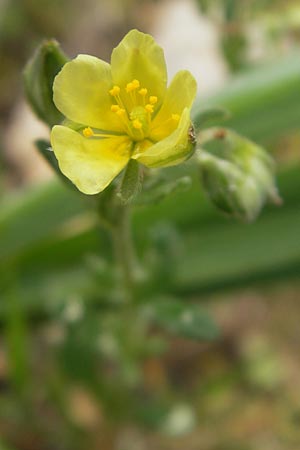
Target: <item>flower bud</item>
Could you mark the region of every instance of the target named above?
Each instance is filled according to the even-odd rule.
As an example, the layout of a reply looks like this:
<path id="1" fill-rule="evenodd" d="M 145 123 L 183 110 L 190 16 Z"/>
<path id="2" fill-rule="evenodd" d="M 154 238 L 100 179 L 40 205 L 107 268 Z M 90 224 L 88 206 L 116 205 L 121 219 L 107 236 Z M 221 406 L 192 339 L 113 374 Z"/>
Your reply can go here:
<path id="1" fill-rule="evenodd" d="M 63 53 L 60 48 L 58 43 L 54 40 L 48 40 L 50 41 L 45 41 L 41 44 L 27 64 L 24 71 L 24 88 L 28 101 L 36 115 L 44 122 L 48 125 L 52 126 L 62 121 L 64 117 L 57 109 L 53 101 L 53 92 L 52 88 L 53 84 L 53 80 L 62 67 L 67 62 L 67 58 Z"/>
<path id="2" fill-rule="evenodd" d="M 213 203 L 219 208 L 226 213 L 246 221 L 253 221 L 257 216 L 263 206 L 266 202 L 279 203 L 280 199 L 277 192 L 274 176 L 274 163 L 272 159 L 261 147 L 229 130 L 224 130 L 224 133 L 215 137 L 219 138 L 219 146 L 212 154 L 202 150 L 198 156 L 198 161 L 200 166 L 203 185 Z"/>

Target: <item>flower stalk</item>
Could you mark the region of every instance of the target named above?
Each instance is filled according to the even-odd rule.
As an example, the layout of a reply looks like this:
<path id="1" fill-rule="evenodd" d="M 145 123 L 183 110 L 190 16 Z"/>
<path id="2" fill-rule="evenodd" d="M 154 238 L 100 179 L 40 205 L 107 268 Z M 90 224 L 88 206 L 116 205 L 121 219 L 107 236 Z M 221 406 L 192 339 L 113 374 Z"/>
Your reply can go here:
<path id="1" fill-rule="evenodd" d="M 124 204 L 118 200 L 118 219 L 111 229 L 111 234 L 113 245 L 115 259 L 118 272 L 121 278 L 121 282 L 124 290 L 124 300 L 128 303 L 133 303 L 135 296 L 135 289 L 137 266 L 137 262 L 132 235 L 131 224 L 131 213 L 130 206 Z"/>

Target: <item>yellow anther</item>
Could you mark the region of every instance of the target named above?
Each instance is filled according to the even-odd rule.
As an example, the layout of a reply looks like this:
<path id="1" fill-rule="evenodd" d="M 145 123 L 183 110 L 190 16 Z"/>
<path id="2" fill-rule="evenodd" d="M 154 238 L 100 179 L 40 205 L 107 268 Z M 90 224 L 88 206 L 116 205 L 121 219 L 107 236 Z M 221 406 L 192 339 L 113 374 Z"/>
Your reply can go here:
<path id="1" fill-rule="evenodd" d="M 122 116 L 124 116 L 126 112 L 125 109 L 121 108 L 119 108 L 116 112 L 117 115 L 121 117 Z"/>
<path id="2" fill-rule="evenodd" d="M 151 104 L 153 105 L 157 103 L 158 99 L 156 96 L 150 96 L 149 100 L 150 104 Z"/>
<path id="3" fill-rule="evenodd" d="M 111 111 L 117 113 L 120 109 L 119 105 L 115 105 L 115 104 L 111 106 Z"/>
<path id="4" fill-rule="evenodd" d="M 149 113 L 153 113 L 154 108 L 153 105 L 149 104 L 146 104 L 145 106 L 145 110 Z"/>
<path id="5" fill-rule="evenodd" d="M 113 88 L 109 90 L 110 95 L 115 96 L 119 95 L 120 91 L 120 87 L 116 85 L 114 86 L 113 87 Z"/>
<path id="6" fill-rule="evenodd" d="M 143 88 L 138 91 L 138 92 L 141 96 L 145 97 L 147 95 L 148 91 L 146 88 Z"/>
<path id="7" fill-rule="evenodd" d="M 127 84 L 126 87 L 126 91 L 127 93 L 132 92 L 135 88 L 133 82 L 131 82 Z"/>
<path id="8" fill-rule="evenodd" d="M 172 114 L 171 118 L 172 118 L 173 121 L 178 122 L 179 122 L 180 118 L 180 115 L 176 114 Z"/>
<path id="9" fill-rule="evenodd" d="M 141 124 L 140 120 L 136 119 L 134 120 L 133 120 L 132 124 L 135 129 L 140 130 L 142 129 L 142 122 Z"/>
<path id="10" fill-rule="evenodd" d="M 136 79 L 135 78 L 132 82 L 132 84 L 134 88 L 134 89 L 138 89 L 140 86 L 140 82 Z"/>
<path id="11" fill-rule="evenodd" d="M 89 127 L 86 128 L 82 130 L 84 131 L 82 132 L 85 138 L 86 137 L 88 138 L 94 136 L 94 134 L 93 130 Z"/>

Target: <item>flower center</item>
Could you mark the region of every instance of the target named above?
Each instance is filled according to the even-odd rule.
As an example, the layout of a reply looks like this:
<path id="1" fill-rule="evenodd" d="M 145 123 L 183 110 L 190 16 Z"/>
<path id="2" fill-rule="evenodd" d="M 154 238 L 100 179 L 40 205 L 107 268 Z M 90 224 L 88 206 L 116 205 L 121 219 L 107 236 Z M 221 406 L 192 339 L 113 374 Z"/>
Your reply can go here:
<path id="1" fill-rule="evenodd" d="M 111 106 L 111 111 L 117 115 L 123 126 L 125 132 L 131 137 L 133 141 L 142 141 L 149 136 L 150 129 L 155 106 L 158 102 L 157 96 L 151 95 L 148 94 L 148 89 L 144 87 L 141 87 L 139 80 L 135 79 L 133 81 L 129 82 L 123 92 L 119 86 L 115 85 L 109 90 L 109 94 L 113 97 L 116 103 Z M 96 134 L 89 126 L 83 130 L 83 134 L 86 138 L 95 137 L 99 137 L 103 138 L 108 136 L 101 134 Z M 179 114 L 172 114 L 168 120 L 164 124 L 171 121 L 175 124 L 179 122 L 180 118 Z"/>
<path id="2" fill-rule="evenodd" d="M 121 121 L 127 134 L 129 134 L 134 141 L 141 141 L 148 135 L 151 122 L 151 117 L 154 111 L 154 108 L 158 101 L 157 96 L 149 96 L 146 88 L 140 86 L 140 81 L 135 79 L 126 85 L 125 92 L 121 92 L 121 88 L 116 85 L 109 91 L 110 95 L 115 98 L 116 104 L 111 105 L 111 111 L 117 114 Z"/>

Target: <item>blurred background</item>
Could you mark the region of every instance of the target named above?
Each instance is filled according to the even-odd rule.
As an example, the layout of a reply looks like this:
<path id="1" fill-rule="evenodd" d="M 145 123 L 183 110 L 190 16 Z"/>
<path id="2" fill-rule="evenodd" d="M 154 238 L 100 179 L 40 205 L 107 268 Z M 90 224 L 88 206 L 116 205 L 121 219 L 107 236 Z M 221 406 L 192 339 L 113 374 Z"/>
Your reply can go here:
<path id="1" fill-rule="evenodd" d="M 299 379 L 300 253 L 300 3 L 296 0 L 0 0 L 0 325 L 0 450 L 7 450 L 149 450 L 294 450 L 300 447 L 300 383 Z M 85 52 L 109 61 L 111 50 L 132 27 L 151 33 L 164 49 L 170 78 L 181 68 L 191 70 L 198 82 L 198 106 L 220 105 L 230 109 L 231 117 L 226 125 L 265 146 L 278 161 L 278 184 L 284 202 L 281 208 L 268 207 L 255 224 L 245 225 L 224 217 L 213 208 L 203 194 L 196 174 L 190 191 L 175 193 L 156 205 L 134 211 L 134 233 L 140 259 L 156 276 L 146 295 L 180 298 L 192 304 L 200 304 L 220 331 L 217 337 L 205 332 L 198 340 L 190 340 L 169 330 L 152 329 L 146 346 L 133 345 L 127 335 L 128 322 L 120 323 L 105 301 L 114 283 L 106 234 L 99 230 L 89 202 L 75 194 L 59 181 L 33 145 L 36 139 L 49 137 L 49 129 L 34 116 L 23 97 L 22 72 L 26 63 L 43 39 L 56 38 L 69 58 Z"/>

